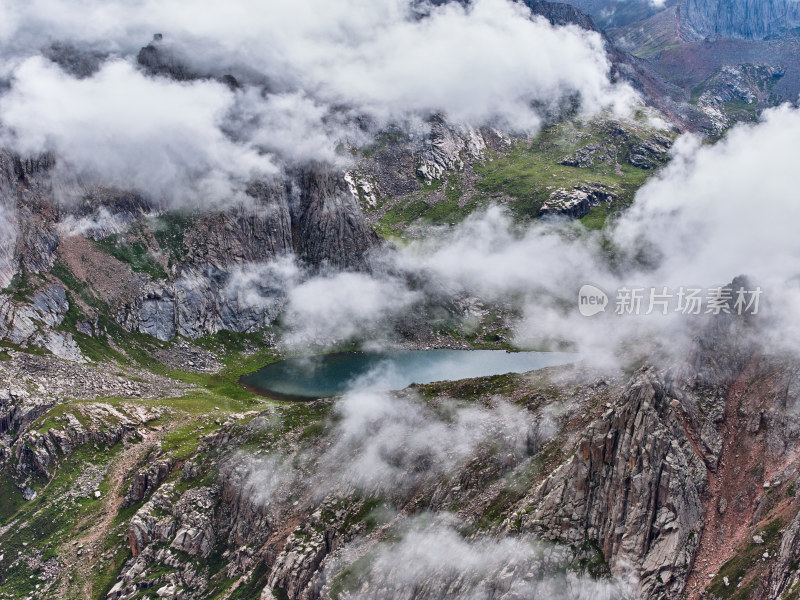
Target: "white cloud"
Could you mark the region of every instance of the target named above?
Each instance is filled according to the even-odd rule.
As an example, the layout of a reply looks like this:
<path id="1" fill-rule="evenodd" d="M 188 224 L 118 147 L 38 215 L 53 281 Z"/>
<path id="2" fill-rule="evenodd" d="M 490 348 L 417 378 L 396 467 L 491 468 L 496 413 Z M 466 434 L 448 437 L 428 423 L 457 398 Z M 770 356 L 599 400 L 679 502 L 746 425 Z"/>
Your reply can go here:
<path id="1" fill-rule="evenodd" d="M 107 63 L 93 78 L 73 79 L 41 58 L 34 56 L 15 69 L 13 90 L 0 98 L 0 114 L 7 130 L 5 143 L 24 155 L 53 151 L 58 156 L 57 167 L 66 172 L 76 171 L 82 177 L 125 188 L 148 191 L 155 199 L 204 205 L 232 200 L 252 176 L 276 173 L 275 165 L 252 147 L 234 143 L 221 132 L 220 127 L 234 102 L 233 94 L 223 85 L 208 81 L 179 84 L 162 79 L 146 77 L 125 61 L 117 60 Z"/>
<path id="2" fill-rule="evenodd" d="M 330 494 L 345 496 L 356 490 L 368 494 L 397 493 L 404 494 L 412 491 L 420 484 L 448 474 L 476 454 L 479 448 L 491 446 L 494 452 L 521 461 L 526 458 L 529 444 L 533 443 L 540 447 L 557 433 L 562 406 L 550 406 L 537 415 L 497 397 L 491 407 L 454 401 L 442 401 L 432 405 L 413 395 L 400 396 L 363 389 L 353 389 L 335 403 L 324 442 L 289 456 L 270 455 L 248 464 L 245 484 L 260 489 L 258 503 L 269 505 L 290 489 L 313 504 Z"/>
<path id="3" fill-rule="evenodd" d="M 17 130 L 16 149 L 33 152 L 52 146 L 76 167 L 152 193 L 218 199 L 236 191 L 247 176 L 274 172 L 268 160 L 254 152 L 255 144 L 289 161 L 336 160 L 338 143 L 364 144 L 366 137 L 354 118 L 365 114 L 373 125 L 413 121 L 415 116 L 444 111 L 452 121 L 500 125 L 508 129 L 531 131 L 540 123 L 540 106 L 554 105 L 567 96 L 580 95 L 588 112 L 607 107 L 623 110 L 633 101 L 633 91 L 608 81 L 609 64 L 600 35 L 573 27 L 555 28 L 541 18 L 532 19 L 526 6 L 507 0 L 475 0 L 468 9 L 456 3 L 434 8 L 424 19 L 411 9 L 410 0 L 350 0 L 332 3 L 321 0 L 285 0 L 185 3 L 178 1 L 33 0 L 27 3 L 5 2 L 0 6 L 0 19 L 7 34 L 0 46 L 4 56 L 2 72 L 14 74 L 13 92 L 2 103 L 4 125 Z M 127 63 L 155 31 L 165 34 L 163 45 L 200 72 L 221 75 L 231 70 L 244 78 L 245 87 L 236 93 L 209 81 L 184 84 L 144 77 Z M 43 60 L 27 58 L 55 40 L 110 52 L 112 61 L 90 79 L 77 82 Z M 220 131 L 236 132 L 236 144 Z"/>
<path id="4" fill-rule="evenodd" d="M 133 52 L 158 30 L 182 49 L 187 59 L 207 68 L 246 66 L 267 76 L 279 89 L 308 92 L 328 103 L 357 105 L 394 118 L 410 111 L 445 111 L 455 120 L 476 123 L 498 119 L 521 129 L 535 128 L 539 116 L 529 107 L 532 101 L 549 103 L 579 91 L 592 111 L 608 104 L 622 105 L 631 99 L 630 90 L 608 83 L 609 64 L 599 35 L 574 28 L 553 28 L 541 17 L 531 21 L 529 8 L 509 0 L 475 0 L 469 8 L 454 3 L 432 9 L 428 18 L 417 18 L 408 0 L 350 0 L 333 3 L 316 0 L 272 0 L 257 3 L 243 0 L 221 4 L 205 0 L 188 7 L 178 0 L 122 2 L 37 0 L 2 8 L 14 49 L 30 36 L 38 36 L 40 44 L 52 38 L 105 45 L 123 54 Z"/>
<path id="5" fill-rule="evenodd" d="M 421 298 L 418 293 L 410 290 L 399 280 L 392 278 L 381 278 L 362 273 L 339 273 L 334 275 L 315 277 L 290 290 L 285 317 L 285 321 L 292 331 L 284 340 L 289 346 L 305 346 L 310 344 L 329 345 L 348 342 L 351 338 L 368 336 L 375 340 L 385 337 L 389 331 L 389 319 L 402 314 Z"/>
<path id="6" fill-rule="evenodd" d="M 368 572 L 359 579 L 364 584 L 345 596 L 361 600 L 376 598 L 455 598 L 471 600 L 526 598 L 545 598 L 555 600 L 631 600 L 637 597 L 636 579 L 625 571 L 619 578 L 596 579 L 564 569 L 571 559 L 565 548 L 547 547 L 528 537 L 503 537 L 499 539 L 480 535 L 467 539 L 458 532 L 456 520 L 445 515 L 428 515 L 410 519 L 400 540 L 381 543 L 371 551 Z"/>
<path id="7" fill-rule="evenodd" d="M 125 232 L 135 220 L 134 216 L 110 212 L 106 207 L 101 207 L 91 215 L 78 218 L 70 214 L 58 224 L 61 235 L 68 236 L 80 235 L 97 239 Z"/>
<path id="8" fill-rule="evenodd" d="M 800 218 L 800 204 L 796 200 L 796 145 L 800 130 L 800 111 L 785 106 L 765 113 L 761 124 L 736 126 L 724 140 L 713 146 L 704 145 L 696 138 L 685 136 L 675 148 L 675 159 L 660 176 L 644 187 L 637 196 L 636 204 L 624 217 L 615 233 L 615 240 L 623 247 L 632 248 L 644 242 L 663 257 L 653 277 L 666 285 L 725 282 L 744 272 L 756 278 L 786 280 L 800 273 L 796 260 L 800 250 L 800 238 L 796 234 L 796 224 Z"/>
<path id="9" fill-rule="evenodd" d="M 230 301 L 235 301 L 241 309 L 263 309 L 285 301 L 286 291 L 297 285 L 303 275 L 293 256 L 282 256 L 268 263 L 240 265 L 232 269 L 227 282 L 221 293 L 222 297 Z"/>
<path id="10" fill-rule="evenodd" d="M 400 398 L 384 393 L 365 391 L 352 391 L 336 404 L 335 411 L 339 419 L 331 435 L 332 445 L 319 460 L 318 469 L 328 474 L 329 482 L 321 486 L 323 495 L 332 490 L 326 486 L 342 486 L 343 490 L 355 488 L 374 493 L 408 488 L 432 476 L 446 474 L 457 464 L 473 454 L 480 445 L 487 442 L 502 444 L 510 452 L 524 453 L 527 436 L 536 429 L 537 420 L 530 414 L 501 400 L 492 408 L 454 404 L 441 406 L 436 411 L 417 398 Z M 547 436 L 554 428 L 552 416 L 542 417 L 542 435 Z"/>

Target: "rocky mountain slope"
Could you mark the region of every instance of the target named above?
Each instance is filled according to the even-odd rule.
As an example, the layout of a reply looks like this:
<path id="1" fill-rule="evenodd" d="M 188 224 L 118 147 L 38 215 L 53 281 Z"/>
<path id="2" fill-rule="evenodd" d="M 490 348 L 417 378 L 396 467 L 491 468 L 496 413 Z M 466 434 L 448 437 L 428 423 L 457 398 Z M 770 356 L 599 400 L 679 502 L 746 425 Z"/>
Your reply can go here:
<path id="1" fill-rule="evenodd" d="M 355 396 L 311 403 L 275 403 L 210 384 L 231 369 L 189 385 L 174 382 L 173 401 L 159 400 L 128 371 L 91 390 L 67 392 L 80 399 L 57 405 L 58 410 L 24 409 L 7 418 L 0 542 L 0 597 L 133 598 L 155 594 L 167 598 L 364 598 L 377 597 L 460 598 L 490 592 L 497 598 L 586 590 L 630 598 L 786 598 L 795 593 L 800 576 L 796 566 L 798 506 L 795 489 L 800 470 L 799 424 L 792 409 L 797 401 L 796 366 L 753 341 L 759 322 L 732 316 L 709 321 L 682 359 L 664 359 L 663 351 L 625 377 L 611 378 L 579 367 L 416 387 L 366 405 Z M 44 408 L 58 394 L 52 377 L 9 390 L 8 397 Z M 26 356 L 15 352 L 0 368 L 20 369 Z M 420 554 L 438 543 L 439 555 Z"/>
<path id="2" fill-rule="evenodd" d="M 800 94 L 800 74 L 795 58 L 800 42 L 796 34 L 799 16 L 797 3 L 792 0 L 774 2 L 770 0 L 722 2 L 699 0 L 668 1 L 657 6 L 649 2 L 584 1 L 576 0 L 569 3 L 588 12 L 618 46 L 641 59 L 654 76 L 678 88 L 672 95 L 678 101 L 699 108 L 699 113 L 685 108 L 681 119 L 689 128 L 702 130 L 717 137 L 734 122 L 753 119 L 765 108 L 785 102 L 795 102 Z M 746 71 L 752 68 L 781 74 L 778 78 L 764 77 L 754 81 L 748 75 L 730 79 L 731 70 Z M 715 108 L 698 101 L 703 91 L 713 86 L 715 96 L 723 97 L 733 92 L 736 98 L 716 103 Z"/>
<path id="3" fill-rule="evenodd" d="M 631 119 L 602 114 L 586 120 L 568 102 L 543 112 L 544 126 L 534 136 L 451 124 L 443 114 L 426 115 L 415 130 L 389 127 L 363 148 L 349 148 L 346 166 L 317 163 L 289 166 L 271 180 L 251 181 L 244 196 L 224 207 L 181 209 L 133 191 L 65 176 L 59 156 L 24 156 L 0 150 L 0 546 L 0 599 L 176 599 L 469 598 L 792 599 L 800 594 L 798 365 L 794 359 L 762 343 L 761 321 L 727 315 L 699 321 L 689 349 L 660 338 L 653 353 L 634 350 L 612 374 L 580 364 L 532 373 L 416 386 L 392 394 L 363 392 L 299 404 L 262 398 L 239 386 L 239 377 L 285 356 L 276 346 L 292 286 L 313 276 L 362 275 L 387 267 L 375 255 L 393 252 L 390 240 L 428 239 L 485 207 L 501 206 L 519 223 L 563 218 L 565 236 L 590 236 L 632 203 L 636 191 L 669 162 L 676 136 L 688 127 L 714 138 L 784 98 L 796 83 L 797 65 L 783 65 L 794 40 L 684 40 L 683 5 L 668 3 L 662 13 L 638 3 L 604 38 L 615 77 L 631 82 L 648 102 Z M 410 288 L 433 292 L 413 312 L 391 321 L 393 340 L 404 347 L 508 348 L 508 324 L 520 316 L 514 301 L 486 303 L 437 287 L 436 281 L 411 281 Z M 202 70 L 158 36 L 137 55 L 141 72 L 183 82 L 213 79 L 233 89 L 257 76 L 246 70 Z M 566 4 L 529 0 L 524 4 L 553 23 L 599 31 L 591 17 Z M 48 59 L 82 78 L 96 71 L 104 56 L 53 44 Z M 773 27 L 772 12 L 755 14 L 749 37 Z M 777 49 L 771 61 L 740 58 Z M 694 1 L 697 23 L 712 14 Z"/>
<path id="4" fill-rule="evenodd" d="M 655 3 L 648 0 L 633 0 L 627 3 L 616 0 L 569 0 L 568 3 L 589 14 L 605 29 L 624 27 L 650 19 L 655 15 L 680 11 L 684 26 L 695 35 L 705 38 L 723 37 L 756 40 L 789 35 L 800 25 L 800 13 L 795 0 L 671 0 Z"/>
<path id="5" fill-rule="evenodd" d="M 728 37 L 748 39 L 764 39 L 769 37 L 783 35 L 800 26 L 800 6 L 793 0 L 731 0 L 727 1 L 715 0 L 686 0 L 684 15 L 688 26 L 704 37 Z"/>

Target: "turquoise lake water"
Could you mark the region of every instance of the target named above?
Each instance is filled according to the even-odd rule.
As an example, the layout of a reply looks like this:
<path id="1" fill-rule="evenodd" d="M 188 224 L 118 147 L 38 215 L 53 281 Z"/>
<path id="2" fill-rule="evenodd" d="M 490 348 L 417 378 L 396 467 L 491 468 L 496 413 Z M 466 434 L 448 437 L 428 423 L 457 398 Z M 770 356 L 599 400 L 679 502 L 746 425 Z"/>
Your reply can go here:
<path id="1" fill-rule="evenodd" d="M 573 353 L 515 352 L 480 350 L 442 350 L 423 351 L 352 352 L 286 360 L 274 363 L 242 378 L 241 383 L 256 392 L 264 395 L 292 399 L 313 399 L 337 396 L 354 389 L 391 390 L 403 389 L 414 383 L 421 384 L 449 380 L 457 380 L 510 373 L 520 373 L 575 362 L 579 357 Z"/>

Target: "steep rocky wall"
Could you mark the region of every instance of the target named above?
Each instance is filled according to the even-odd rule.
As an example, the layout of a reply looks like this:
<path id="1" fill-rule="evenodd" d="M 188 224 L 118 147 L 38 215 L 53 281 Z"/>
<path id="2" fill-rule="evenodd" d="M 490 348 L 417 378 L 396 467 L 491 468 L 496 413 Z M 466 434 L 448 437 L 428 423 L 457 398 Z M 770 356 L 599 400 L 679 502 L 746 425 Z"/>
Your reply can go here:
<path id="1" fill-rule="evenodd" d="M 703 522 L 702 498 L 707 485 L 706 467 L 695 453 L 683 429 L 679 405 L 667 396 L 663 382 L 653 370 L 645 370 L 633 379 L 617 403 L 609 408 L 584 434 L 572 459 L 547 479 L 530 500 L 530 506 L 535 507 L 526 526 L 550 539 L 577 544 L 595 540 L 614 569 L 624 569 L 630 564 L 637 566 L 643 592 L 647 598 L 662 598 L 682 591 L 698 546 Z"/>
<path id="2" fill-rule="evenodd" d="M 788 30 L 800 26 L 800 4 L 795 0 L 686 0 L 683 12 L 688 23 L 696 32 L 705 37 L 714 36 L 761 40 L 774 35 L 783 34 Z"/>
<path id="3" fill-rule="evenodd" d="M 82 200 L 63 204 L 53 194 L 54 157 L 46 156 L 26 161 L 6 151 L 0 154 L 0 230 L 4 233 L 0 246 L 0 290 L 6 287 L 18 271 L 28 276 L 50 271 L 58 257 L 74 270 L 73 274 L 116 314 L 119 321 L 128 328 L 168 341 L 178 335 L 195 338 L 222 330 L 250 332 L 270 324 L 280 312 L 285 294 L 285 282 L 265 277 L 258 284 L 266 300 L 255 305 L 224 291 L 240 270 L 260 267 L 282 257 L 295 256 L 307 269 L 367 269 L 367 252 L 382 242 L 366 222 L 342 172 L 317 164 L 270 182 L 255 182 L 249 187 L 250 202 L 216 211 L 191 211 L 171 217 L 155 204 L 133 193 L 103 188 L 86 189 Z M 31 290 L 32 308 L 18 298 L 2 297 L 0 334 L 16 343 L 32 343 L 56 351 L 59 356 L 80 360 L 80 353 L 72 340 L 49 331 L 63 320 L 63 312 L 49 324 L 38 318 L 41 293 L 35 281 Z M 129 248 L 144 248 L 151 268 L 149 282 L 143 272 L 131 273 L 128 265 L 120 264 L 91 243 L 111 237 Z M 69 242 L 60 256 L 59 247 L 65 236 L 88 238 L 83 245 Z M 156 228 L 172 227 L 166 236 Z M 135 234 L 127 235 L 135 224 L 139 228 Z M 153 276 L 160 269 L 167 278 Z M 157 240 L 168 242 L 163 248 Z"/>

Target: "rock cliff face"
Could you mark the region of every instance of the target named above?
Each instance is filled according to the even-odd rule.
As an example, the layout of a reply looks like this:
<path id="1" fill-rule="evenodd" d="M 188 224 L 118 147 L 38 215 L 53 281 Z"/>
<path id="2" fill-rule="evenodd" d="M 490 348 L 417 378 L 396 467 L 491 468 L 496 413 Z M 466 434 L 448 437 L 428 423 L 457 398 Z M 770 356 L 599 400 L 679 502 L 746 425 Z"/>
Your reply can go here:
<path id="1" fill-rule="evenodd" d="M 789 30 L 800 26 L 800 5 L 794 0 L 686 0 L 683 12 L 688 23 L 696 32 L 705 37 L 726 37 L 759 40 L 772 36 L 784 34 Z"/>
<path id="2" fill-rule="evenodd" d="M 698 546 L 703 526 L 703 498 L 708 484 L 706 468 L 702 460 L 695 452 L 685 432 L 679 404 L 671 401 L 658 374 L 651 369 L 640 373 L 628 386 L 618 401 L 588 428 L 578 445 L 573 459 L 551 475 L 531 499 L 532 512 L 522 527 L 531 527 L 549 538 L 578 544 L 595 539 L 613 567 L 628 563 L 638 565 L 641 588 L 647 598 L 675 597 L 682 592 Z"/>
<path id="3" fill-rule="evenodd" d="M 214 212 L 168 213 L 134 194 L 104 189 L 86 190 L 86 197 L 79 204 L 61 204 L 54 196 L 52 185 L 53 158 L 25 161 L 7 153 L 0 154 L 1 228 L 7 223 L 10 234 L 0 241 L 0 276 L 5 288 L 15 280 L 14 294 L 0 295 L 0 336 L 16 344 L 41 346 L 64 358 L 82 360 L 70 333 L 56 331 L 70 306 L 65 288 L 44 282 L 40 276 L 52 270 L 57 259 L 118 316 L 118 321 L 128 328 L 168 341 L 178 335 L 194 338 L 225 329 L 244 333 L 268 326 L 281 310 L 286 283 L 266 275 L 259 284 L 265 298 L 273 298 L 256 306 L 243 301 L 230 282 L 244 270 L 260 268 L 282 258 L 295 256 L 301 268 L 318 269 L 361 270 L 367 268 L 366 253 L 382 242 L 365 221 L 343 173 L 318 164 L 299 169 L 284 180 L 252 184 L 250 205 Z M 110 257 L 108 252 L 131 263 L 133 268 Z"/>

